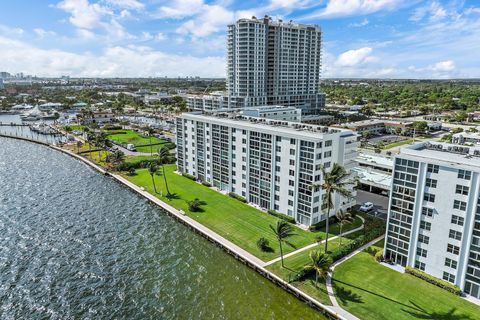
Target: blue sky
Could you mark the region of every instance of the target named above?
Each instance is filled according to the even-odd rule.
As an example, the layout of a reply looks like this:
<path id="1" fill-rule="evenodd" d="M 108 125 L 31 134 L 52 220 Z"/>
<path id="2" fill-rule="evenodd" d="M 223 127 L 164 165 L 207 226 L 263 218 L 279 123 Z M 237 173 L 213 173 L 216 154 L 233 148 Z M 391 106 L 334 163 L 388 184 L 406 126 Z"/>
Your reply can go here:
<path id="1" fill-rule="evenodd" d="M 480 78 L 480 0 L 455 1 L 387 0 L 274 0 L 261 1 L 150 0 L 18 0 L 2 2 L 0 13 L 0 71 L 21 72 L 42 76 L 56 76 L 61 75 L 101 77 L 182 76 L 225 77 L 225 35 L 226 25 L 242 17 L 270 15 L 275 18 L 321 25 L 323 32 L 323 77 L 398 78 Z"/>

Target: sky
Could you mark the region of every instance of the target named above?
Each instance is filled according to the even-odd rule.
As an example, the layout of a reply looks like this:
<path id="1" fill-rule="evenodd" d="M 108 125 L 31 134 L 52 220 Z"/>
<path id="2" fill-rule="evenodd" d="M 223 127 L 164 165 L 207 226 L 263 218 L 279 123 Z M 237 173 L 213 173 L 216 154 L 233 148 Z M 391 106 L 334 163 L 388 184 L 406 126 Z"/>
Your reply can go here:
<path id="1" fill-rule="evenodd" d="M 322 78 L 480 78 L 480 0 L 293 0 L 240 1 L 226 0 L 211 1 L 198 0 L 0 0 L 0 71 L 54 77 L 64 75 L 75 77 L 173 77 L 182 76 L 225 77 L 226 26 L 240 18 L 269 15 L 275 18 L 303 23 L 320 25 L 323 33 L 323 57 Z"/>

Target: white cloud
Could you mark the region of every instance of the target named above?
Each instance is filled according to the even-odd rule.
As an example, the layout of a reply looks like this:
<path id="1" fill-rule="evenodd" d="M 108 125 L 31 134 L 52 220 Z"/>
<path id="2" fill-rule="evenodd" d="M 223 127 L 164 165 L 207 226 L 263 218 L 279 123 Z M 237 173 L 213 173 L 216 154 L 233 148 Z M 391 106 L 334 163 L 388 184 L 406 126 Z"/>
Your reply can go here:
<path id="1" fill-rule="evenodd" d="M 359 49 L 347 51 L 339 55 L 339 56 L 335 62 L 336 65 L 343 67 L 352 67 L 364 63 L 373 61 L 371 60 L 373 57 L 369 56 L 373 49 L 369 47 L 364 47 Z"/>
<path id="2" fill-rule="evenodd" d="M 414 13 L 410 18 L 411 21 L 419 21 L 428 16 L 430 21 L 434 21 L 439 20 L 447 16 L 447 12 L 445 8 L 439 3 L 437 1 L 433 1 L 427 6 L 423 6 L 416 9 L 415 9 Z"/>
<path id="3" fill-rule="evenodd" d="M 312 13 L 303 18 L 308 19 L 322 17 L 335 17 L 355 15 L 366 14 L 377 12 L 383 10 L 390 10 L 395 8 L 401 5 L 403 1 L 397 0 L 329 0 L 325 8 Z"/>
<path id="4" fill-rule="evenodd" d="M 445 72 L 449 72 L 455 70 L 455 65 L 454 61 L 450 60 L 446 60 L 448 61 L 443 61 L 435 63 L 434 65 L 430 67 L 433 71 Z"/>
<path id="5" fill-rule="evenodd" d="M 167 6 L 163 6 L 159 8 L 159 13 L 156 15 L 160 18 L 182 18 L 192 16 L 201 11 L 204 4 L 203 0 L 174 0 Z"/>
<path id="6" fill-rule="evenodd" d="M 33 29 L 34 33 L 40 38 L 43 38 L 47 36 L 55 36 L 56 34 L 56 33 L 52 31 L 48 31 L 41 28 L 37 28 Z"/>
<path id="7" fill-rule="evenodd" d="M 92 31 L 84 29 L 78 29 L 76 30 L 78 37 L 82 40 L 91 40 L 95 38 L 97 36 Z"/>
<path id="8" fill-rule="evenodd" d="M 365 26 L 369 24 L 369 20 L 365 18 L 365 19 L 359 22 L 355 23 L 352 23 L 348 25 L 351 27 L 356 27 L 356 28 Z"/>
<path id="9" fill-rule="evenodd" d="M 108 47 L 98 54 L 88 53 L 81 54 L 58 50 L 47 50 L 38 48 L 24 42 L 7 38 L 0 36 L 0 70 L 20 70 L 27 73 L 42 76 L 58 76 L 67 74 L 76 77 L 134 77 L 167 76 L 171 77 L 193 75 L 204 77 L 225 77 L 225 61 L 223 57 L 211 57 L 199 58 L 188 55 L 177 55 L 156 51 L 148 47 L 130 46 L 124 47 L 120 46 Z M 18 59 L 19 56 L 29 58 L 25 59 Z"/>
<path id="10" fill-rule="evenodd" d="M 115 6 L 122 8 L 126 8 L 131 9 L 140 10 L 145 8 L 145 5 L 139 1 L 135 0 L 106 0 L 106 3 Z"/>
<path id="11" fill-rule="evenodd" d="M 74 26 L 85 29 L 92 29 L 101 26 L 102 17 L 105 15 L 111 15 L 112 13 L 109 9 L 96 3 L 90 4 L 88 0 L 64 0 L 57 4 L 57 7 L 71 14 L 69 20 Z"/>
<path id="12" fill-rule="evenodd" d="M 234 13 L 219 5 L 204 5 L 200 14 L 193 19 L 189 20 L 179 27 L 177 30 L 178 33 L 186 35 L 191 35 L 194 37 L 204 37 L 216 32 L 224 30 L 227 24 L 233 22 L 235 17 Z"/>

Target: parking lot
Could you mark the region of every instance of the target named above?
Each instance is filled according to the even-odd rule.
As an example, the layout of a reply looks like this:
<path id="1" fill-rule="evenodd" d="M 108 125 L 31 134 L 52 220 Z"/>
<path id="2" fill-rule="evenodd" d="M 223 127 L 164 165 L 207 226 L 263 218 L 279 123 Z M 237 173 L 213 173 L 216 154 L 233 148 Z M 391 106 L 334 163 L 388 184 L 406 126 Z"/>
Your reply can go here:
<path id="1" fill-rule="evenodd" d="M 387 144 L 395 142 L 400 141 L 407 139 L 408 138 L 404 136 L 394 135 L 384 135 L 380 136 L 376 136 L 368 139 L 368 142 L 371 144 L 375 144 L 379 142 L 383 142 L 383 143 Z"/>
<path id="2" fill-rule="evenodd" d="M 361 190 L 357 190 L 357 194 L 356 199 L 358 207 L 365 202 L 371 202 L 374 204 L 374 208 L 370 211 L 370 215 L 371 214 L 386 220 L 387 216 L 388 208 L 388 197 L 373 193 Z"/>

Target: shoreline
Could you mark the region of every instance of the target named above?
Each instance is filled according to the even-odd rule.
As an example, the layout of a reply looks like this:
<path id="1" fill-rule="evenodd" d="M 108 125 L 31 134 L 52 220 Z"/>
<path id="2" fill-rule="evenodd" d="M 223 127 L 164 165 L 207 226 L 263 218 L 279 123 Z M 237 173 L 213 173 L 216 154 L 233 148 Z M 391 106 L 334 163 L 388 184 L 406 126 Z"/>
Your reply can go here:
<path id="1" fill-rule="evenodd" d="M 23 137 L 12 136 L 0 133 L 0 137 L 22 140 L 27 142 L 31 142 L 45 146 L 70 156 L 80 161 L 106 176 L 111 177 L 117 182 L 127 187 L 128 189 L 145 198 L 151 203 L 159 207 L 164 212 L 176 220 L 189 228 L 209 241 L 222 248 L 226 253 L 231 255 L 235 258 L 278 286 L 290 293 L 309 306 L 319 311 L 326 317 L 330 319 L 340 319 L 344 320 L 359 319 L 350 315 L 342 315 L 334 309 L 343 312 L 343 308 L 339 310 L 333 306 L 324 305 L 312 297 L 285 281 L 263 266 L 264 262 L 201 224 L 163 201 L 132 183 L 120 175 L 109 172 L 91 161 L 75 153 L 47 143 Z"/>

